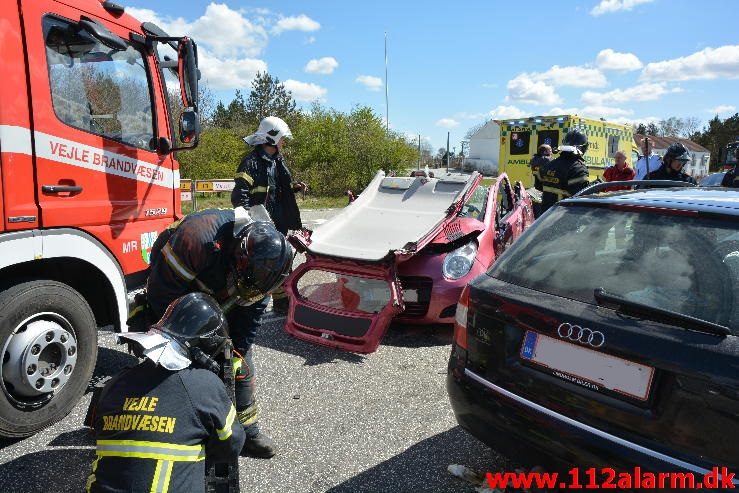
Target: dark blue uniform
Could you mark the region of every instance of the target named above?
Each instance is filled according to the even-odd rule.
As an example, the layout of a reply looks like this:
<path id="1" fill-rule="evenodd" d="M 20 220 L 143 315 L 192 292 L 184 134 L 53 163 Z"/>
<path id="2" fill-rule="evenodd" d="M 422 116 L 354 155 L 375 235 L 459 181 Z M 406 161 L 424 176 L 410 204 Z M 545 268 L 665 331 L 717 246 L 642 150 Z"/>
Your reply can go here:
<path id="1" fill-rule="evenodd" d="M 95 411 L 94 424 L 97 440 L 96 457 L 86 487 L 87 492 L 203 492 L 205 488 L 205 461 L 228 463 L 237 459 L 245 439 L 244 431 L 236 417 L 236 411 L 225 386 L 215 374 L 205 369 L 189 368 L 177 371 L 167 370 L 148 360 L 118 374 L 105 385 Z"/>
<path id="2" fill-rule="evenodd" d="M 247 208 L 254 205 L 264 205 L 273 221 L 277 230 L 284 234 L 289 230 L 297 230 L 302 228 L 300 214 L 293 188 L 292 178 L 281 154 L 270 155 L 263 150 L 262 146 L 258 146 L 243 159 L 238 168 L 235 178 L 235 186 L 231 196 L 231 202 L 234 207 L 241 206 Z"/>
<path id="3" fill-rule="evenodd" d="M 538 176 L 539 184 L 536 188 L 542 192 L 541 215 L 558 201 L 576 194 L 588 185 L 588 170 L 581 156 L 571 152 L 563 152 L 555 159 L 542 165 L 538 171 Z"/>
<path id="4" fill-rule="evenodd" d="M 204 292 L 213 296 L 219 303 L 227 318 L 234 347 L 243 358 L 243 364 L 235 363 L 239 370 L 236 376 L 236 405 L 240 420 L 245 427 L 257 422 L 257 408 L 255 404 L 255 371 L 252 348 L 261 319 L 268 302 L 266 298 L 246 307 L 236 294 L 233 281 L 228 278 L 232 275 L 230 267 L 234 257 L 233 253 L 236 246 L 233 234 L 235 214 L 231 209 L 207 209 L 190 214 L 180 221 L 173 224 L 158 237 L 151 250 L 151 270 L 147 284 L 147 299 L 154 319 L 159 319 L 171 302 L 185 294 L 193 292 Z"/>
<path id="5" fill-rule="evenodd" d="M 696 185 L 697 183 L 693 177 L 681 171 L 675 171 L 666 164 L 664 162 L 661 167 L 656 170 L 649 173 L 645 179 L 650 180 L 666 180 L 687 182 Z"/>

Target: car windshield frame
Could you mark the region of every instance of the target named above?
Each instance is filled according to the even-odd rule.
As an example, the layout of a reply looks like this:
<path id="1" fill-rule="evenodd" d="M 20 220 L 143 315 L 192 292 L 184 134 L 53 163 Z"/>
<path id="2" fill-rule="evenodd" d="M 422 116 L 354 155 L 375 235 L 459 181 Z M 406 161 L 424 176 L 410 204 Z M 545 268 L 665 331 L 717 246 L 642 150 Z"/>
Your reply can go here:
<path id="1" fill-rule="evenodd" d="M 733 334 L 739 335 L 739 235 L 736 216 L 702 214 L 688 210 L 633 207 L 611 204 L 580 203 L 563 204 L 553 209 L 518 239 L 514 247 L 497 261 L 487 273 L 491 277 L 530 289 L 594 305 L 598 304 L 593 294 L 598 287 L 631 301 L 642 303 L 731 328 Z"/>

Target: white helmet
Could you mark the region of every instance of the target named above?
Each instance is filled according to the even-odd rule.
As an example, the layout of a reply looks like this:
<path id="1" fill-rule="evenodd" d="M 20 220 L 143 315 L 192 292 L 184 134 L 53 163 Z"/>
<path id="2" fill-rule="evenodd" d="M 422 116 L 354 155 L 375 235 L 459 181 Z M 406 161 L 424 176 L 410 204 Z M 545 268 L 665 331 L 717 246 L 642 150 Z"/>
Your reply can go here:
<path id="1" fill-rule="evenodd" d="M 261 121 L 257 130 L 255 133 L 244 138 L 245 142 L 251 146 L 255 146 L 261 144 L 266 144 L 276 146 L 282 138 L 292 138 L 291 132 L 286 122 L 278 117 L 270 116 L 265 118 Z"/>

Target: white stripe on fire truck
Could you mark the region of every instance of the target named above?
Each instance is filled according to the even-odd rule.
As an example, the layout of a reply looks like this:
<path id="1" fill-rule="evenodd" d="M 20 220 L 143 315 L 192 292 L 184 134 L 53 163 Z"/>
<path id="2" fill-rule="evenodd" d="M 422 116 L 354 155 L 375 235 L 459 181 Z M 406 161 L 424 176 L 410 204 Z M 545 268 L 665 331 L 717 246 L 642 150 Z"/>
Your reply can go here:
<path id="1" fill-rule="evenodd" d="M 60 163 L 66 164 L 112 175 L 158 185 L 169 188 L 173 188 L 175 183 L 175 173 L 169 168 L 116 153 L 41 132 L 34 132 L 37 157 Z M 3 153 L 14 153 L 32 155 L 31 135 L 30 130 L 22 127 L 4 125 L 0 125 L 0 148 Z"/>

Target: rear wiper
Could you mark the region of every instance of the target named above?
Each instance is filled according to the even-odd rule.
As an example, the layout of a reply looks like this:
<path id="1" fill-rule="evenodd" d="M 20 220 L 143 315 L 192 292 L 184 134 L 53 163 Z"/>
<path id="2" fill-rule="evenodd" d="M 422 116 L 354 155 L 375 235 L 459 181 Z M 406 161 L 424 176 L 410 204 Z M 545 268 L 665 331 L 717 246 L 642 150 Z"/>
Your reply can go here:
<path id="1" fill-rule="evenodd" d="M 675 324 L 687 329 L 699 331 L 717 335 L 726 336 L 731 334 L 731 330 L 727 327 L 704 320 L 680 313 L 628 300 L 616 295 L 608 293 L 602 288 L 595 288 L 594 293 L 595 299 L 599 305 L 630 313 L 636 315 L 655 321 Z"/>

